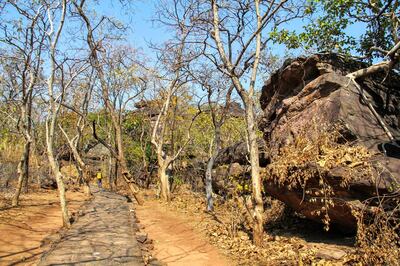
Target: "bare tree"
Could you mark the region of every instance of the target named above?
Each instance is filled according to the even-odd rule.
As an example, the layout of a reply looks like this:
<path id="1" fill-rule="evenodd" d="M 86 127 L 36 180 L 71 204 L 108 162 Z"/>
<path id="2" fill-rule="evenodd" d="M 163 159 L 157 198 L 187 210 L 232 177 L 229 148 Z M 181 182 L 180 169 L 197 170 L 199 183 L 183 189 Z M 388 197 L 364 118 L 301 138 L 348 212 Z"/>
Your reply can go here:
<path id="1" fill-rule="evenodd" d="M 168 121 L 168 116 L 170 112 L 171 104 L 172 99 L 179 89 L 189 82 L 189 73 L 186 67 L 198 56 L 195 50 L 190 49 L 189 38 L 192 30 L 194 30 L 193 26 L 187 23 L 191 16 L 191 13 L 183 13 L 175 12 L 179 1 L 174 0 L 171 8 L 164 9 L 169 5 L 163 5 L 163 9 L 158 11 L 156 21 L 167 26 L 171 26 L 167 20 L 172 16 L 177 25 L 174 37 L 170 41 L 166 42 L 162 49 L 158 48 L 161 56 L 160 60 L 166 70 L 165 76 L 159 76 L 155 77 L 160 80 L 160 89 L 162 92 L 162 106 L 152 131 L 151 143 L 154 145 L 157 155 L 158 169 L 158 176 L 160 180 L 161 190 L 161 195 L 164 200 L 169 201 L 171 197 L 170 194 L 170 185 L 169 181 L 172 168 L 172 164 L 179 156 L 183 150 L 190 141 L 190 131 L 193 123 L 201 111 L 200 109 L 192 118 L 189 126 L 187 130 L 187 137 L 185 142 L 176 151 L 172 146 L 172 150 L 169 154 L 165 149 L 165 145 L 166 125 Z"/>
<path id="2" fill-rule="evenodd" d="M 256 245 L 261 245 L 263 240 L 264 213 L 259 162 L 259 152 L 257 142 L 257 129 L 255 113 L 256 104 L 255 102 L 257 78 L 260 62 L 261 54 L 271 40 L 271 36 L 263 36 L 264 31 L 275 28 L 291 20 L 301 17 L 305 8 L 301 1 L 282 0 L 278 1 L 263 1 L 257 0 L 244 2 L 239 0 L 227 1 L 210 0 L 212 1 L 196 5 L 197 13 L 190 21 L 196 25 L 196 42 L 203 47 L 203 56 L 219 71 L 228 77 L 242 100 L 245 110 L 245 117 L 247 129 L 247 139 L 250 158 L 252 182 L 253 215 L 253 240 Z"/>
<path id="3" fill-rule="evenodd" d="M 211 151 L 210 157 L 208 161 L 205 175 L 207 211 L 214 211 L 212 193 L 213 193 L 212 182 L 212 170 L 214 166 L 215 161 L 221 149 L 221 129 L 223 125 L 228 114 L 229 107 L 231 102 L 230 99 L 233 86 L 231 86 L 226 94 L 225 105 L 221 107 L 214 105 L 211 99 L 213 90 L 214 89 L 205 83 L 207 90 L 207 94 L 210 114 L 214 130 L 214 137 L 213 142 L 210 146 Z"/>
<path id="4" fill-rule="evenodd" d="M 221 129 L 228 115 L 231 103 L 231 96 L 233 89 L 232 85 L 228 87 L 226 86 L 227 82 L 225 77 L 218 75 L 208 65 L 201 65 L 198 69 L 190 70 L 191 77 L 206 91 L 208 106 L 208 110 L 213 127 L 213 137 L 210 143 L 210 150 L 205 175 L 205 186 L 207 211 L 212 212 L 214 209 L 213 202 L 212 171 L 213 170 L 215 161 L 221 149 Z"/>
<path id="5" fill-rule="evenodd" d="M 211 1 L 212 9 L 213 36 L 212 37 L 218 49 L 219 55 L 228 74 L 231 79 L 245 106 L 248 140 L 250 156 L 252 183 L 252 191 L 254 203 L 254 218 L 253 233 L 254 243 L 260 246 L 263 240 L 264 211 L 261 188 L 261 180 L 259 166 L 259 152 L 257 142 L 257 137 L 256 132 L 254 102 L 253 98 L 255 89 L 255 84 L 260 57 L 261 45 L 262 17 L 260 13 L 259 0 L 254 1 L 256 16 L 256 22 L 257 26 L 249 41 L 249 46 L 252 42 L 252 39 L 256 39 L 254 52 L 252 53 L 252 57 L 248 62 L 252 61 L 252 72 L 249 86 L 247 91 L 241 81 L 239 76 L 235 74 L 235 62 L 232 62 L 231 57 L 226 54 L 220 31 L 221 26 L 219 6 L 216 0 Z M 236 61 L 236 62 L 240 62 L 240 57 L 246 53 L 248 47 L 244 46 Z"/>
<path id="6" fill-rule="evenodd" d="M 144 63 L 138 60 L 138 52 L 133 48 L 127 45 L 122 46 L 111 43 L 108 44 L 105 52 L 104 61 L 105 76 L 109 91 L 109 96 L 113 106 L 117 113 L 120 123 L 122 123 L 130 104 L 146 91 L 147 87 L 147 71 Z M 109 132 L 109 139 L 114 138 L 115 141 L 117 138 L 115 129 Z M 117 184 L 116 175 L 113 179 L 111 175 L 109 177 L 109 185 Z M 118 144 L 116 141 L 115 145 L 115 149 L 118 150 Z"/>
<path id="7" fill-rule="evenodd" d="M 54 21 L 59 9 L 58 7 L 54 8 L 51 4 L 47 4 L 46 8 L 47 18 L 50 24 L 50 30 L 46 33 L 50 45 L 49 49 L 50 65 L 50 70 L 47 82 L 49 100 L 48 101 L 48 114 L 46 120 L 46 137 L 47 155 L 51 169 L 55 176 L 59 192 L 63 223 L 63 226 L 68 227 L 70 226 L 70 222 L 65 192 L 65 188 L 62 175 L 59 164 L 55 156 L 54 149 L 54 142 L 57 118 L 59 113 L 64 92 L 63 89 L 57 96 L 55 93 L 55 85 L 56 73 L 58 69 L 56 58 L 56 51 L 60 36 L 64 26 L 66 14 L 67 4 L 66 0 L 62 0 L 61 5 L 61 13 L 59 16 L 59 20 L 58 27 L 55 29 Z M 61 72 L 63 76 L 62 70 Z"/>
<path id="8" fill-rule="evenodd" d="M 74 157 L 74 161 L 79 175 L 79 183 L 83 182 L 85 189 L 85 193 L 87 197 L 91 197 L 91 193 L 89 183 L 90 176 L 88 166 L 83 158 L 82 154 L 81 143 L 85 127 L 87 126 L 87 122 L 88 110 L 91 97 L 94 85 L 94 71 L 92 70 L 87 80 L 83 82 L 79 88 L 85 87 L 84 94 L 82 98 L 81 104 L 73 104 L 80 106 L 80 111 L 73 107 L 64 104 L 62 105 L 75 112 L 79 116 L 75 125 L 76 133 L 74 137 L 70 138 L 67 133 L 60 124 L 58 125 L 64 136 L 69 146 Z M 67 90 L 63 87 L 63 91 Z M 66 86 L 63 83 L 62 86 Z"/>
<path id="9" fill-rule="evenodd" d="M 74 0 L 73 4 L 77 12 L 82 19 L 87 30 L 86 41 L 90 50 L 90 60 L 91 64 L 96 71 L 100 83 L 102 98 L 105 104 L 107 110 L 110 115 L 113 128 L 115 133 L 116 149 L 114 148 L 103 140 L 97 135 L 95 122 L 93 122 L 93 136 L 109 149 L 111 153 L 118 161 L 122 175 L 133 195 L 139 204 L 142 204 L 139 194 L 139 188 L 135 183 L 132 175 L 129 170 L 125 155 L 122 136 L 122 121 L 120 113 L 116 109 L 111 100 L 109 88 L 107 85 L 106 75 L 104 71 L 104 66 L 100 59 L 100 51 L 103 51 L 104 47 L 101 40 L 97 42 L 94 35 L 96 29 L 108 18 L 102 17 L 95 27 L 93 27 L 90 19 L 87 15 L 84 9 L 85 4 L 85 0 L 78 2 Z"/>
<path id="10" fill-rule="evenodd" d="M 49 72 L 47 80 L 47 94 L 48 100 L 45 99 L 48 107 L 46 121 L 45 120 L 46 130 L 46 141 L 47 155 L 50 167 L 55 177 L 59 193 L 63 224 L 65 227 L 69 227 L 70 223 L 66 198 L 65 193 L 64 177 L 60 170 L 60 166 L 55 153 L 55 144 L 57 124 L 58 117 L 62 106 L 64 106 L 64 99 L 67 91 L 74 83 L 77 77 L 85 71 L 89 66 L 86 60 L 81 60 L 77 58 L 73 59 L 61 53 L 58 47 L 62 31 L 65 26 L 66 15 L 67 11 L 67 0 L 61 0 L 60 2 L 52 3 L 45 3 L 46 15 L 46 19 L 49 23 L 50 27 L 46 32 L 49 48 L 48 54 L 49 58 Z"/>
<path id="11" fill-rule="evenodd" d="M 4 59 L 7 65 L 4 69 L 8 75 L 11 89 L 16 96 L 13 101 L 18 110 L 17 129 L 24 137 L 24 150 L 18 165 L 18 181 L 17 188 L 12 200 L 12 206 L 17 206 L 22 188 L 24 183 L 27 190 L 29 174 L 29 162 L 31 147 L 33 141 L 32 124 L 32 116 L 33 90 L 38 83 L 40 74 L 41 60 L 45 35 L 42 31 L 38 30 L 38 24 L 44 9 L 42 5 L 37 4 L 19 5 L 13 1 L 5 1 L 6 5 L 13 8 L 18 15 L 21 21 L 25 21 L 25 24 L 21 23 L 15 33 L 12 27 L 7 27 L 8 20 L 1 24 L 3 34 L 0 38 L 0 42 L 6 45 L 10 50 L 10 55 Z"/>
<path id="12" fill-rule="evenodd" d="M 168 201 L 171 199 L 170 190 L 170 183 L 169 181 L 171 177 L 172 167 L 172 163 L 177 159 L 188 144 L 191 139 L 191 134 L 190 134 L 193 123 L 201 112 L 201 108 L 198 108 L 198 112 L 193 116 L 187 129 L 186 128 L 187 134 L 186 139 L 180 146 L 176 151 L 168 151 L 165 146 L 166 127 L 170 113 L 171 105 L 171 101 L 177 91 L 183 84 L 178 84 L 177 80 L 173 80 L 169 82 L 167 89 L 165 88 L 165 93 L 161 110 L 154 125 L 152 133 L 151 142 L 154 146 L 156 150 L 158 167 L 158 176 L 160 180 L 161 190 L 161 195 L 164 200 Z"/>

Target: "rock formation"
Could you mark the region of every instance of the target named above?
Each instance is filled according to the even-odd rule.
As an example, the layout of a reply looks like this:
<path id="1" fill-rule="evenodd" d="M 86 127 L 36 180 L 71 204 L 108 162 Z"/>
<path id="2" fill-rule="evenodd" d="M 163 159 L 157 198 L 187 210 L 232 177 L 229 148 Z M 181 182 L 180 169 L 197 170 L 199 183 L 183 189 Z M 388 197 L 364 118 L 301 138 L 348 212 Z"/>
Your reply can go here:
<path id="1" fill-rule="evenodd" d="M 366 64 L 335 55 L 314 55 L 307 58 L 302 57 L 288 61 L 266 81 L 262 89 L 260 100 L 263 113 L 259 126 L 263 133 L 266 144 L 266 154 L 271 165 L 265 169 L 265 191 L 270 195 L 284 202 L 298 212 L 310 219 L 320 221 L 326 218 L 324 213 L 329 215 L 330 222 L 351 230 L 356 228 L 356 220 L 351 210 L 367 207 L 362 203 L 367 199 L 392 192 L 400 182 L 400 161 L 396 156 L 386 157 L 379 153 L 378 145 L 389 141 L 389 139 L 368 106 L 361 100 L 360 93 L 345 75 L 351 72 L 363 68 Z M 298 179 L 297 185 L 289 184 L 289 180 L 282 180 L 271 167 L 283 159 L 284 149 L 294 148 L 302 135 L 312 135 L 322 128 L 336 127 L 339 137 L 333 141 L 337 143 L 337 150 L 333 156 L 339 153 L 348 158 L 326 168 L 324 160 L 304 162 L 300 165 L 290 165 L 289 173 L 300 180 L 304 173 L 308 175 L 303 184 Z M 395 73 L 386 76 L 383 72 L 357 81 L 372 104 L 396 139 L 400 139 L 400 78 Z M 329 192 L 332 201 L 326 209 L 326 203 L 318 201 L 318 192 L 324 184 L 334 191 Z M 369 157 L 365 162 L 355 163 L 351 155 L 358 156 L 353 147 L 364 147 Z M 321 150 L 314 153 L 319 158 L 323 157 L 325 147 L 313 147 L 314 143 L 310 143 L 309 147 Z M 341 152 L 340 147 L 347 147 L 347 152 Z M 307 151 L 299 151 L 300 156 Z M 370 171 L 366 172 L 367 163 Z"/>
<path id="2" fill-rule="evenodd" d="M 249 165 L 249 157 L 247 143 L 245 142 L 238 142 L 233 145 L 227 147 L 221 150 L 218 154 L 218 156 L 215 162 L 215 166 L 222 165 L 226 165 L 234 163 L 238 163 L 242 165 Z M 267 156 L 265 152 L 265 148 L 266 144 L 262 138 L 258 139 L 258 144 L 260 151 L 260 166 L 266 166 L 268 162 Z"/>

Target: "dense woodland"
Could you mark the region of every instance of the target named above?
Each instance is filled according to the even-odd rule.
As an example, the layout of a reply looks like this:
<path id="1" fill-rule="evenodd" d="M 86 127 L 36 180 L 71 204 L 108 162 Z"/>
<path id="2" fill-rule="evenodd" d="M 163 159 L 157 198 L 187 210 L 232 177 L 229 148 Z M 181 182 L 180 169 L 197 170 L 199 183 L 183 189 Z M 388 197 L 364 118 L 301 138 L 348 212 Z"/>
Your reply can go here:
<path id="1" fill-rule="evenodd" d="M 271 218 L 271 196 L 265 186 L 268 175 L 279 176 L 279 182 L 297 180 L 305 192 L 308 178 L 293 174 L 288 165 L 296 160 L 299 165 L 311 157 L 299 139 L 275 156 L 264 147 L 271 147 L 269 135 L 260 128 L 263 116 L 268 116 L 261 91 L 263 84 L 283 65 L 287 67 L 290 57 L 333 54 L 346 62 L 356 62 L 345 75 L 347 84 L 359 89 L 360 98 L 376 118 L 371 123 L 383 130 L 385 140 L 395 142 L 399 137 L 398 128 L 392 129 L 381 110 L 386 103 L 375 104 L 363 94 L 362 80 L 372 77 L 380 84 L 391 81 L 398 73 L 400 38 L 399 1 L 395 0 L 235 0 L 229 1 L 207 0 L 161 0 L 155 4 L 158 10 L 153 16 L 153 24 L 168 31 L 171 37 L 163 43 L 149 43 L 145 50 L 132 46 L 126 37 L 132 26 L 116 17 L 107 16 L 98 8 L 101 1 L 79 0 L 46 0 L 30 1 L 0 0 L 0 180 L 3 208 L 17 208 L 23 195 L 38 189 L 57 189 L 64 227 L 69 228 L 72 221 L 65 192 L 78 186 L 90 198 L 96 172 L 100 169 L 104 177 L 104 188 L 112 191 L 127 190 L 137 204 L 145 204 L 144 190 L 153 189 L 164 202 L 174 201 L 175 188 L 185 185 L 204 198 L 203 211 L 216 212 L 215 205 L 225 201 L 234 201 L 243 222 L 255 247 L 260 247 L 270 240 L 267 223 Z M 375 204 L 375 216 L 359 215 L 356 244 L 358 250 L 351 263 L 394 265 L 399 262 L 399 183 L 393 183 L 390 195 Z M 330 167 L 327 159 L 321 163 L 321 147 L 331 147 L 339 155 L 345 147 L 330 143 L 335 137 L 323 131 L 320 122 L 319 135 L 310 145 L 320 152 L 316 161 L 321 168 Z M 222 161 L 233 155 L 233 147 L 240 147 L 244 174 L 225 176 L 218 170 Z M 116 1 L 113 8 L 135 15 L 135 1 Z M 330 218 L 326 209 L 332 205 L 326 203 L 322 208 L 322 222 L 328 231 Z M 387 94 L 386 101 L 399 96 L 395 86 Z M 321 180 L 322 194 L 335 197 Z M 345 180 L 350 180 L 355 173 L 347 171 Z M 367 174 L 376 181 L 376 170 Z M 360 149 L 350 155 L 359 156 L 364 150 Z M 389 197 L 391 201 L 389 210 L 384 203 Z M 394 100 L 394 110 L 398 110 L 399 102 Z M 296 156 L 290 163 L 282 162 Z M 363 160 L 370 161 L 366 154 Z"/>

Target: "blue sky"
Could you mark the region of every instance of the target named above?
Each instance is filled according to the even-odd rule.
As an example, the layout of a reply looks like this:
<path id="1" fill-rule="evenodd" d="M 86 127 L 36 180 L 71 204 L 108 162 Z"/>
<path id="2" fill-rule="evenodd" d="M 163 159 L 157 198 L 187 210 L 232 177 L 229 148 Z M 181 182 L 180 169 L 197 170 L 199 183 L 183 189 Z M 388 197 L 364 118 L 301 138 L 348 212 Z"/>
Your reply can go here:
<path id="1" fill-rule="evenodd" d="M 149 42 L 160 44 L 169 38 L 169 33 L 167 28 L 153 22 L 156 11 L 162 1 L 158 0 L 113 0 L 109 1 L 101 0 L 95 0 L 93 1 L 88 1 L 89 9 L 94 10 L 100 15 L 105 15 L 116 18 L 129 27 L 125 37 L 127 44 L 135 48 L 142 50 L 145 57 L 151 60 L 155 60 L 155 51 L 148 47 Z M 275 55 L 282 57 L 287 55 L 283 45 L 273 45 L 269 44 L 269 49 Z M 358 37 L 361 33 L 365 31 L 364 25 L 352 25 L 348 30 L 348 34 Z M 301 30 L 305 23 L 299 20 L 286 26 L 288 30 Z M 264 71 L 260 70 L 257 77 L 257 88 L 260 89 L 264 80 L 269 77 Z M 70 39 L 65 39 L 59 46 L 70 45 L 80 47 L 80 44 Z M 294 51 L 290 51 L 290 55 L 296 56 L 304 53 L 300 49 Z M 129 7 L 121 7 L 120 1 L 130 2 Z M 13 18 L 15 14 L 11 12 L 7 15 Z M 66 38 L 71 38 L 66 35 Z"/>
<path id="2" fill-rule="evenodd" d="M 112 0 L 110 1 L 98 0 L 88 1 L 89 9 L 94 10 L 99 16 L 104 15 L 115 18 L 129 27 L 125 36 L 127 44 L 137 49 L 141 49 L 146 58 L 153 60 L 155 59 L 155 51 L 148 47 L 149 42 L 160 44 L 169 38 L 169 34 L 167 28 L 152 21 L 155 16 L 156 10 L 161 8 L 158 6 L 164 1 L 156 0 Z M 284 45 L 277 45 L 269 44 L 268 49 L 275 55 L 282 57 L 287 55 Z M 364 25 L 359 24 L 350 26 L 347 33 L 357 38 L 365 30 Z M 305 23 L 300 20 L 287 24 L 285 29 L 300 31 Z M 59 45 L 74 45 L 80 47 L 76 42 L 69 39 Z M 259 86 L 267 76 L 260 70 L 258 81 Z M 291 56 L 297 56 L 304 53 L 301 49 L 289 52 Z M 122 6 L 120 1 L 129 2 L 128 6 Z M 13 17 L 12 11 L 8 16 Z"/>
<path id="3" fill-rule="evenodd" d="M 145 54 L 151 58 L 153 58 L 153 51 L 147 47 L 149 42 L 160 43 L 168 39 L 169 35 L 166 28 L 152 21 L 155 15 L 155 13 L 162 1 L 158 0 L 131 0 L 130 8 L 122 8 L 117 0 L 112 1 L 99 1 L 98 6 L 95 8 L 100 12 L 116 18 L 123 22 L 124 24 L 129 26 L 129 29 L 127 33 L 126 40 L 130 45 L 136 48 L 141 48 Z M 361 24 L 350 25 L 347 31 L 349 35 L 351 35 L 357 38 L 365 31 L 365 26 Z M 305 23 L 299 20 L 286 25 L 286 29 L 300 31 Z M 282 45 L 273 45 L 272 49 L 274 53 L 283 56 L 285 53 L 285 47 Z M 303 51 L 291 51 L 291 54 L 297 55 Z"/>
<path id="4" fill-rule="evenodd" d="M 130 8 L 121 9 L 117 0 L 113 1 L 101 1 L 96 8 L 100 12 L 108 15 L 117 18 L 129 27 L 126 38 L 128 44 L 143 51 L 146 57 L 154 61 L 155 58 L 155 52 L 148 47 L 148 43 L 151 42 L 160 44 L 169 38 L 168 30 L 164 27 L 153 22 L 154 17 L 157 9 L 159 9 L 160 0 L 134 0 Z M 279 45 L 269 44 L 269 50 L 275 55 L 282 57 L 288 55 L 284 45 Z M 356 38 L 360 36 L 361 33 L 365 31 L 364 25 L 357 24 L 350 27 L 349 26 L 348 33 Z M 299 20 L 290 23 L 285 27 L 289 30 L 301 31 L 306 22 Z M 257 89 L 260 89 L 265 79 L 268 79 L 268 74 L 260 70 L 257 79 Z M 289 51 L 289 56 L 297 56 L 305 53 L 302 49 L 298 49 Z"/>
<path id="5" fill-rule="evenodd" d="M 137 0 L 132 2 L 131 6 L 129 8 L 121 9 L 120 5 L 112 1 L 105 1 L 100 3 L 98 7 L 100 12 L 109 15 L 118 19 L 129 27 L 126 38 L 127 42 L 135 48 L 142 48 L 145 53 L 151 53 L 151 51 L 148 47 L 148 42 L 161 43 L 166 40 L 169 36 L 166 29 L 152 22 L 156 11 L 156 5 L 160 3 L 160 1 L 154 0 Z"/>
<path id="6" fill-rule="evenodd" d="M 93 9 L 101 15 L 105 15 L 116 18 L 129 27 L 129 30 L 127 31 L 126 40 L 128 44 L 134 47 L 143 49 L 144 53 L 151 58 L 154 53 L 148 46 L 148 42 L 161 43 L 167 39 L 168 39 L 169 35 L 166 28 L 151 21 L 155 17 L 155 13 L 162 1 L 158 0 L 112 0 L 110 1 L 98 0 L 87 2 L 91 5 L 89 8 Z M 364 25 L 360 24 L 356 24 L 349 27 L 347 31 L 349 34 L 355 37 L 359 37 L 361 33 L 365 31 Z M 305 23 L 300 20 L 285 25 L 286 29 L 300 31 L 302 27 Z M 277 46 L 272 46 L 275 54 L 285 55 L 285 48 L 281 45 L 275 45 Z M 128 7 L 121 7 L 120 1 L 129 2 Z M 13 12 L 6 15 L 13 17 Z M 296 51 L 291 52 L 296 54 Z"/>

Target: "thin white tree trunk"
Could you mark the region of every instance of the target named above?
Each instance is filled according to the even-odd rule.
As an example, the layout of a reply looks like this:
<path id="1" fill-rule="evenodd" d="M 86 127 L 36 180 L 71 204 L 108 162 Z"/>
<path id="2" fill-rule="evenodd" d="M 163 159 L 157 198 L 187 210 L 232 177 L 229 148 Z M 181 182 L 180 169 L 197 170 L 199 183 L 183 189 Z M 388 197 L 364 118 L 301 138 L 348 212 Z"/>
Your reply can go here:
<path id="1" fill-rule="evenodd" d="M 171 162 L 171 157 L 170 159 L 163 150 L 157 150 L 158 156 L 158 174 L 160 181 L 161 198 L 166 201 L 170 201 L 171 197 L 170 196 L 170 181 L 169 183 L 170 177 L 170 171 L 169 167 Z"/>
<path id="2" fill-rule="evenodd" d="M 214 210 L 213 201 L 213 197 L 212 176 L 212 170 L 220 148 L 220 126 L 222 123 L 219 124 L 215 123 L 214 126 L 215 127 L 214 134 L 214 145 L 212 149 L 211 155 L 208 161 L 206 171 L 205 177 L 206 195 L 207 211 L 211 212 Z"/>
<path id="3" fill-rule="evenodd" d="M 48 113 L 46 123 L 46 134 L 47 154 L 51 170 L 55 177 L 59 193 L 61 210 L 62 214 L 63 226 L 68 228 L 70 224 L 64 185 L 63 177 L 60 171 L 59 165 L 55 158 L 54 151 L 54 137 L 57 118 L 60 108 L 60 103 L 56 103 L 54 92 L 54 83 L 56 72 L 56 47 L 64 25 L 67 5 L 66 0 L 62 0 L 62 12 L 60 21 L 56 32 L 54 32 L 53 18 L 51 15 L 50 7 L 48 7 L 47 14 L 51 25 L 51 29 L 47 34 L 51 43 L 50 48 L 50 74 L 47 81 L 49 100 Z M 59 97 L 61 102 L 63 91 Z"/>
<path id="4" fill-rule="evenodd" d="M 261 180 L 259 162 L 259 150 L 258 148 L 254 114 L 254 108 L 251 103 L 246 109 L 247 133 L 248 131 L 249 148 L 251 169 L 252 187 L 252 196 L 254 203 L 253 226 L 253 240 L 256 246 L 261 246 L 263 240 L 264 230 L 264 209 L 262 197 Z"/>
<path id="5" fill-rule="evenodd" d="M 257 20 L 257 27 L 252 36 L 254 36 L 256 40 L 255 44 L 254 61 L 252 68 L 249 88 L 246 92 L 240 80 L 240 77 L 235 74 L 235 70 L 231 61 L 225 52 L 224 48 L 224 44 L 221 38 L 220 31 L 219 8 L 216 0 L 212 0 L 211 4 L 213 16 L 213 27 L 214 31 L 213 38 L 217 47 L 220 57 L 225 67 L 228 71 L 227 75 L 231 78 L 236 90 L 240 96 L 245 106 L 247 131 L 248 135 L 252 182 L 252 198 L 254 202 L 253 225 L 253 241 L 255 245 L 260 246 L 262 245 L 263 237 L 263 229 L 264 219 L 263 214 L 264 210 L 263 205 L 261 189 L 261 182 L 259 164 L 259 154 L 256 131 L 255 121 L 254 98 L 253 100 L 255 83 L 260 59 L 261 43 L 261 31 L 263 27 L 260 14 L 259 0 L 254 1 Z M 246 52 L 247 46 L 242 51 L 241 56 Z M 237 62 L 240 62 L 240 55 Z M 250 40 L 247 45 L 250 45 Z"/>
<path id="6" fill-rule="evenodd" d="M 162 199 L 166 201 L 170 201 L 170 189 L 169 178 L 168 167 L 164 164 L 166 163 L 162 163 L 159 167 L 158 174 L 160 179 L 160 183 L 161 195 Z"/>
<path id="7" fill-rule="evenodd" d="M 213 203 L 213 199 L 212 176 L 212 171 L 215 160 L 215 155 L 213 154 L 210 158 L 207 164 L 206 174 L 205 175 L 206 195 L 207 210 L 208 212 L 212 212 L 214 209 Z"/>
<path id="8" fill-rule="evenodd" d="M 58 109 L 54 100 L 50 100 L 50 105 L 48 121 L 46 121 L 46 137 L 47 151 L 47 155 L 49 162 L 50 167 L 54 176 L 56 180 L 57 186 L 59 193 L 59 197 L 61 209 L 62 214 L 63 226 L 67 228 L 71 226 L 70 222 L 67 203 L 63 178 L 62 174 L 60 171 L 60 167 L 58 163 L 55 158 L 54 151 L 54 137 L 56 118 L 57 120 Z M 49 80 L 49 85 L 53 84 L 52 83 L 52 79 Z"/>

